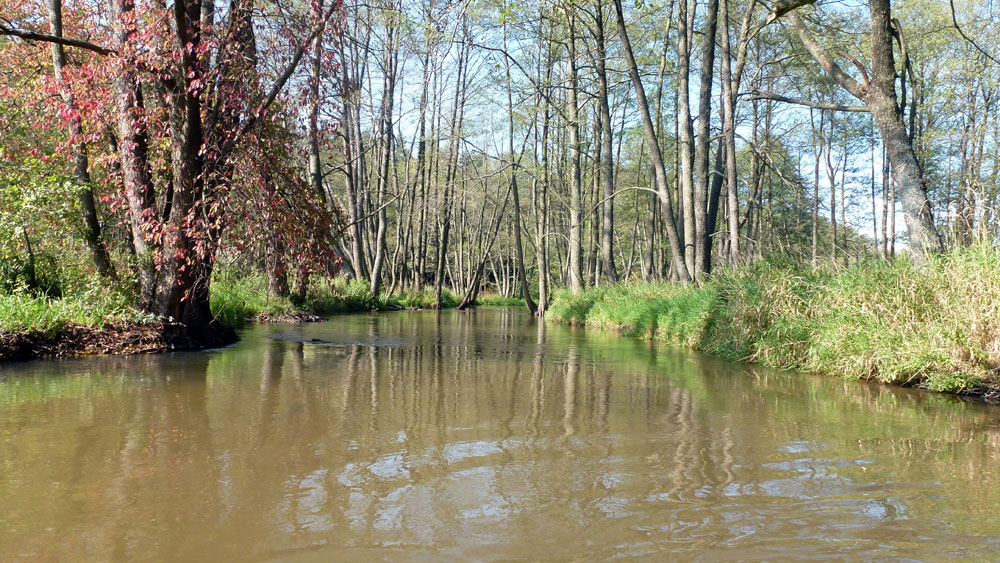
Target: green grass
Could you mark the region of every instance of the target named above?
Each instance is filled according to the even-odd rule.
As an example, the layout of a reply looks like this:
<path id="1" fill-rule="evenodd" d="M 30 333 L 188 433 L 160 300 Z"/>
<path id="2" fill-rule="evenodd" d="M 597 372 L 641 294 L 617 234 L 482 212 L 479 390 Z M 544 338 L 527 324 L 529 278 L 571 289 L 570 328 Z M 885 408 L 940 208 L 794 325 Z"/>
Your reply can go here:
<path id="1" fill-rule="evenodd" d="M 519 297 L 505 297 L 501 295 L 493 293 L 486 293 L 478 296 L 476 302 L 477 306 L 494 307 L 519 307 L 524 306 L 524 300 Z"/>
<path id="2" fill-rule="evenodd" d="M 737 361 L 903 385 L 918 385 L 941 391 L 957 391 L 987 383 L 1000 383 L 1000 251 L 985 244 L 939 256 L 920 267 L 905 259 L 890 263 L 874 260 L 840 271 L 802 267 L 776 261 L 764 261 L 749 267 L 720 272 L 701 288 L 666 284 L 634 284 L 592 289 L 576 295 L 560 292 L 548 315 L 565 322 L 615 329 L 623 333 L 665 341 Z"/>
<path id="3" fill-rule="evenodd" d="M 214 274 L 211 290 L 211 311 L 220 322 L 239 329 L 263 314 L 277 317 L 307 312 L 322 316 L 375 310 L 432 308 L 436 303 L 433 289 L 409 290 L 391 295 L 381 294 L 376 298 L 372 296 L 367 282 L 349 281 L 342 278 L 313 280 L 304 302 L 297 306 L 288 298 L 276 296 L 268 288 L 265 275 L 254 272 L 245 272 L 235 269 L 220 269 Z M 52 334 L 71 324 L 99 328 L 113 322 L 128 322 L 151 323 L 156 320 L 153 316 L 142 312 L 134 306 L 134 299 L 127 291 L 113 287 L 109 289 L 104 281 L 95 277 L 81 281 L 59 297 L 44 296 L 27 290 L 0 291 L 0 332 L 41 332 Z M 461 299 L 453 292 L 445 288 L 442 292 L 442 307 L 455 308 Z"/>
<path id="4" fill-rule="evenodd" d="M 292 314 L 299 310 L 288 299 L 275 296 L 269 292 L 266 279 L 263 275 L 254 273 L 247 274 L 233 270 L 217 272 L 213 277 L 210 294 L 210 307 L 213 314 L 223 324 L 237 328 L 244 326 L 249 321 L 262 314 L 279 315 Z"/>
<path id="5" fill-rule="evenodd" d="M 54 298 L 23 291 L 15 291 L 11 293 L 0 293 L 0 332 L 36 331 L 51 334 L 68 325 L 79 325 L 100 328 L 111 322 L 125 322 L 142 323 L 155 321 L 151 316 L 140 311 L 132 305 L 132 299 L 124 292 L 95 282 L 59 298 Z"/>
<path id="6" fill-rule="evenodd" d="M 388 303 L 396 307 L 412 309 L 434 308 L 436 302 L 434 288 L 426 288 L 422 291 L 414 290 L 408 290 L 389 297 L 383 297 Z M 457 307 L 462 298 L 450 290 L 442 288 L 442 308 L 452 308 Z"/>
<path id="7" fill-rule="evenodd" d="M 435 304 L 435 295 L 432 287 L 421 290 L 408 290 L 390 295 L 383 293 L 374 298 L 367 282 L 340 278 L 312 280 L 304 302 L 298 307 L 288 299 L 274 296 L 268 290 L 264 275 L 253 273 L 249 274 L 233 271 L 219 273 L 214 277 L 211 293 L 211 303 L 213 314 L 223 322 L 231 326 L 240 327 L 262 314 L 278 315 L 290 315 L 303 311 L 322 316 L 378 310 L 432 308 Z M 455 308 L 461 299 L 453 292 L 445 288 L 442 292 L 442 308 Z"/>

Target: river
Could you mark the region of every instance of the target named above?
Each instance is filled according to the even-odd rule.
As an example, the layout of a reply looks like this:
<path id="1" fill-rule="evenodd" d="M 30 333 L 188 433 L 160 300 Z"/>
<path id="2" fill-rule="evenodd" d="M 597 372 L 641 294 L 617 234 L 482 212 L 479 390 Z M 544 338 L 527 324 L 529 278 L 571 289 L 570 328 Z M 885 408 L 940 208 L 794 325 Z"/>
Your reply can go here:
<path id="1" fill-rule="evenodd" d="M 322 323 L 250 327 L 232 347 L 204 352 L 41 361 L 0 366 L 0 560 L 471 560 L 712 559 L 997 559 L 1000 549 L 1000 409 L 941 395 L 739 365 L 612 334 L 538 322 L 517 310 L 487 309 L 473 312 L 425 311 L 343 316 Z"/>

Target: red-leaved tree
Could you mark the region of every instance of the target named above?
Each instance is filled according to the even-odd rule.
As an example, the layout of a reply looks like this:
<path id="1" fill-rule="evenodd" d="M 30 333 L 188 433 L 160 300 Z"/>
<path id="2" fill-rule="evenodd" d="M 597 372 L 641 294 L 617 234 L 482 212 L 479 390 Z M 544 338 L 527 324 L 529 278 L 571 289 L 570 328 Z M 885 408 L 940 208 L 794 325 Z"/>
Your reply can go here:
<path id="1" fill-rule="evenodd" d="M 58 88 L 74 96 L 50 97 L 71 124 L 73 140 L 62 149 L 78 160 L 81 147 L 92 152 L 92 166 L 104 173 L 87 181 L 100 182 L 112 209 L 122 214 L 138 264 L 136 275 L 141 308 L 182 323 L 178 344 L 212 346 L 233 340 L 233 332 L 215 322 L 209 309 L 210 281 L 220 242 L 231 229 L 237 248 L 273 253 L 276 247 L 312 270 L 337 267 L 331 237 L 339 218 L 299 171 L 302 143 L 292 130 L 299 108 L 281 97 L 288 83 L 306 79 L 299 76 L 300 62 L 327 32 L 335 32 L 342 13 L 339 1 L 302 6 L 299 14 L 287 6 L 239 0 L 217 7 L 214 0 L 104 0 L 68 6 L 58 34 L 48 24 L 53 13 L 60 17 L 64 6 L 57 0 L 16 1 L 15 18 L 0 19 L 0 35 L 62 46 L 71 53 L 72 71 L 61 72 Z M 272 268 L 283 268 L 280 255 Z"/>

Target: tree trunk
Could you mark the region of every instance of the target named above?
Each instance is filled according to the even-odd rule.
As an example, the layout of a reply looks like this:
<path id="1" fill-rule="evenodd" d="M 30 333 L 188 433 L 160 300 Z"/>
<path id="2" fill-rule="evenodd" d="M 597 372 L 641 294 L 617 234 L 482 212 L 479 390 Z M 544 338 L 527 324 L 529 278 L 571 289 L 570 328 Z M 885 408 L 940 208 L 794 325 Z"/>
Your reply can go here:
<path id="1" fill-rule="evenodd" d="M 598 80 L 598 102 L 602 135 L 602 153 L 601 172 L 603 183 L 600 248 L 603 267 L 603 275 L 609 284 L 618 282 L 613 250 L 614 224 L 614 166 L 612 150 L 612 128 L 609 103 L 608 84 L 606 70 L 606 56 L 603 5 L 602 0 L 595 0 L 595 40 L 597 47 L 596 71 Z"/>
<path id="2" fill-rule="evenodd" d="M 386 43 L 384 47 L 382 103 L 379 126 L 380 147 L 378 177 L 378 185 L 375 205 L 378 205 L 377 218 L 376 247 L 370 283 L 370 292 L 373 298 L 378 298 L 381 289 L 382 275 L 386 252 L 386 241 L 387 221 L 386 202 L 393 149 L 393 114 L 398 65 L 398 41 L 394 26 L 390 23 L 387 27 Z M 386 10 L 386 16 L 391 17 L 392 7 Z"/>
<path id="3" fill-rule="evenodd" d="M 115 273 L 103 240 L 89 170 L 89 161 L 80 117 L 76 111 L 73 94 L 64 83 L 63 70 L 66 64 L 66 59 L 63 45 L 53 42 L 51 46 L 53 63 L 53 75 L 63 101 L 70 111 L 70 138 L 76 142 L 73 173 L 79 188 L 79 199 L 81 206 L 84 231 L 84 239 L 90 252 L 96 269 L 101 276 L 113 278 Z M 48 0 L 50 32 L 53 37 L 62 37 L 62 0 Z"/>
<path id="4" fill-rule="evenodd" d="M 694 18 L 695 5 L 689 11 L 688 0 L 679 0 L 677 62 L 677 119 L 679 120 L 680 174 L 679 184 L 684 245 L 682 256 L 688 271 L 693 278 L 697 277 L 695 260 L 696 256 L 695 192 L 694 181 L 694 134 L 690 109 L 689 88 L 691 46 L 689 29 Z"/>
<path id="5" fill-rule="evenodd" d="M 572 7 L 567 8 L 569 21 L 568 53 L 569 63 L 568 114 L 571 177 L 570 182 L 569 239 L 568 243 L 569 287 L 571 292 L 578 293 L 583 289 L 582 228 L 581 193 L 582 189 L 580 143 L 579 134 L 578 81 L 576 57 L 575 14 Z"/>
<path id="6" fill-rule="evenodd" d="M 699 96 L 698 134 L 695 145 L 694 195 L 695 243 L 695 276 L 698 283 L 703 283 L 710 270 L 711 241 L 708 214 L 710 205 L 709 198 L 709 170 L 710 128 L 715 42 L 719 0 L 709 0 L 704 31 L 705 38 L 703 42 Z"/>
<path id="7" fill-rule="evenodd" d="M 943 246 L 934 224 L 932 209 L 919 165 L 898 104 L 895 85 L 896 73 L 893 54 L 893 34 L 889 0 L 869 0 L 871 20 L 872 77 L 870 85 L 862 85 L 841 69 L 809 33 L 798 14 L 791 12 L 788 19 L 800 40 L 813 57 L 835 81 L 857 98 L 865 102 L 886 145 L 893 176 L 898 185 L 912 255 L 917 261 L 922 260 L 925 254 L 941 251 Z"/>
<path id="8" fill-rule="evenodd" d="M 643 126 L 644 136 L 654 167 L 658 194 L 664 209 L 663 215 L 672 256 L 673 267 L 679 280 L 683 283 L 690 283 L 692 279 L 684 260 L 684 256 L 677 230 L 671 198 L 667 184 L 667 176 L 654 125 L 652 121 L 646 96 L 637 67 L 629 38 L 626 30 L 621 0 L 614 0 L 618 32 L 635 92 Z"/>
<path id="9" fill-rule="evenodd" d="M 517 182 L 517 174 L 518 164 L 515 160 L 514 147 L 514 118 L 511 85 L 510 64 L 509 60 L 505 59 L 506 63 L 505 68 L 506 72 L 508 123 L 508 150 L 510 162 L 511 188 L 513 198 L 514 238 L 519 282 L 521 294 L 527 308 L 532 315 L 536 314 L 537 307 L 532 298 L 527 278 L 522 241 L 521 224 L 521 214 Z M 505 51 L 507 46 L 507 26 L 505 22 L 503 29 L 503 44 Z"/>
<path id="10" fill-rule="evenodd" d="M 731 264 L 739 262 L 739 214 L 735 135 L 735 97 L 733 81 L 731 74 L 731 61 L 729 27 L 729 7 L 728 0 L 720 0 L 720 10 L 722 18 L 721 33 L 721 64 L 723 135 L 725 174 L 727 190 L 727 200 L 728 257 Z"/>

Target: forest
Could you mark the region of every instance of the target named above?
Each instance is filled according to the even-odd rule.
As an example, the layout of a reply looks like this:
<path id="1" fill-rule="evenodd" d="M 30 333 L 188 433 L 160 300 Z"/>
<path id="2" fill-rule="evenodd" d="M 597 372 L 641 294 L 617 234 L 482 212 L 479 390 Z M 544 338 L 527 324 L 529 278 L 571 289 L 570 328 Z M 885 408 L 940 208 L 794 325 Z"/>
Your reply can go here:
<path id="1" fill-rule="evenodd" d="M 242 323 L 371 309 L 515 304 L 538 316 L 661 338 L 739 360 L 904 383 L 938 374 L 931 386 L 954 390 L 989 382 L 1000 365 L 998 242 L 1000 231 L 1000 15 L 993 0 L 702 0 L 544 0 L 524 5 L 501 0 L 332 1 L 3 0 L 0 19 L 0 327 L 8 357 L 31 357 L 60 351 L 59 334 L 76 334 L 106 352 L 117 334 L 131 334 L 128 349 L 218 346 L 232 341 Z M 849 351 L 873 332 L 828 338 L 859 322 L 841 311 L 861 299 L 872 331 L 891 334 L 883 350 Z M 925 363 L 889 358 L 905 344 Z M 740 343 L 720 342 L 723 326 L 747 336 Z M 790 326 L 804 334 L 790 344 L 775 334 Z"/>

